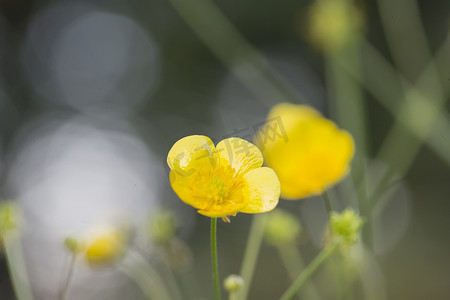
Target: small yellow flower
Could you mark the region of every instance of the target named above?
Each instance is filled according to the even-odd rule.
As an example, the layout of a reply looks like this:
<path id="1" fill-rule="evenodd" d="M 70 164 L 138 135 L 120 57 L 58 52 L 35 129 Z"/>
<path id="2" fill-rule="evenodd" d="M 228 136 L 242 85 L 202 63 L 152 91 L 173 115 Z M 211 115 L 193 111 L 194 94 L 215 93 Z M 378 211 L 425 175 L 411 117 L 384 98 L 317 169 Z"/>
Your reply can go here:
<path id="1" fill-rule="evenodd" d="M 86 239 L 84 247 L 84 256 L 87 262 L 92 266 L 97 266 L 111 264 L 120 258 L 125 252 L 127 244 L 127 238 L 124 231 L 116 228 L 107 226 L 105 227 L 99 228 L 93 232 L 91 232 L 91 236 Z"/>
<path id="2" fill-rule="evenodd" d="M 268 116 L 268 121 L 261 129 L 256 136 L 257 145 L 261 148 L 267 165 L 275 170 L 281 183 L 281 195 L 287 199 L 297 199 L 309 196 L 321 194 L 324 190 L 338 182 L 342 177 L 348 173 L 350 162 L 354 152 L 354 144 L 353 139 L 349 133 L 336 127 L 332 121 L 322 117 L 320 113 L 308 106 L 282 103 L 273 107 Z M 274 126 L 270 120 L 280 119 L 278 127 Z M 283 134 L 279 133 L 282 126 Z"/>
<path id="3" fill-rule="evenodd" d="M 259 149 L 254 145 L 240 138 L 230 138 L 220 141 L 216 147 L 208 137 L 199 135 L 194 135 L 183 138 L 176 142 L 168 153 L 167 162 L 171 170 L 170 175 L 170 182 L 173 189 L 181 200 L 197 209 L 200 214 L 210 217 L 220 217 L 229 222 L 228 216 L 233 216 L 239 212 L 248 213 L 262 213 L 272 210 L 278 203 L 280 192 L 280 184 L 276 174 L 271 168 L 262 167 L 263 157 Z"/>

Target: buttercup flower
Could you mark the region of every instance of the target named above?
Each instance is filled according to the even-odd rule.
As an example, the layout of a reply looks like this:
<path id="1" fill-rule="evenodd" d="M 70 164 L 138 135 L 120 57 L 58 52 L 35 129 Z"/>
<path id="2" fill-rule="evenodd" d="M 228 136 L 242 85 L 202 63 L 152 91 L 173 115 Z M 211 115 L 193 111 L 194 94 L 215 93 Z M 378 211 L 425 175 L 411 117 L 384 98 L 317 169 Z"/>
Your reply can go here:
<path id="1" fill-rule="evenodd" d="M 281 195 L 288 199 L 296 199 L 320 194 L 327 188 L 338 182 L 342 177 L 348 173 L 350 162 L 354 152 L 354 144 L 353 139 L 349 133 L 336 127 L 333 122 L 323 117 L 315 110 L 309 106 L 282 103 L 273 107 L 268 116 L 266 123 L 256 135 L 256 143 L 262 150 L 267 165 L 275 170 L 281 183 Z"/>
<path id="2" fill-rule="evenodd" d="M 259 149 L 254 145 L 240 138 L 230 138 L 220 141 L 216 147 L 208 137 L 199 135 L 194 135 L 183 138 L 176 142 L 168 153 L 167 162 L 171 170 L 170 175 L 170 183 L 175 193 L 179 196 L 181 200 L 197 209 L 200 214 L 210 217 L 222 217 L 224 221 L 229 222 L 228 216 L 233 216 L 239 212 L 248 213 L 261 213 L 269 211 L 276 207 L 280 193 L 280 184 L 276 174 L 271 168 L 262 167 L 263 157 Z"/>
<path id="3" fill-rule="evenodd" d="M 125 253 L 127 244 L 127 235 L 123 230 L 110 226 L 106 226 L 97 229 L 89 234 L 91 235 L 84 241 L 84 256 L 89 265 L 94 266 L 106 265 L 114 262 L 120 258 Z"/>

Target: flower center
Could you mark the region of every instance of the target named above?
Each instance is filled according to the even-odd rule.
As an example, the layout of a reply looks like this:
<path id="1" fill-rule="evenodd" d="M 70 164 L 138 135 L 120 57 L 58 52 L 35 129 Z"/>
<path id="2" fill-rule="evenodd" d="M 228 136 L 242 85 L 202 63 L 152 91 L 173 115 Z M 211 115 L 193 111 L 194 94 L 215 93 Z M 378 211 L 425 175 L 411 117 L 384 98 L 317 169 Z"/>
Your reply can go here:
<path id="1" fill-rule="evenodd" d="M 203 210 L 219 212 L 236 212 L 245 204 L 243 195 L 245 183 L 241 175 L 236 176 L 234 170 L 230 165 L 218 164 L 217 166 L 211 167 L 210 166 L 199 169 L 194 173 L 190 187 L 194 195 L 202 205 L 200 205 L 201 209 Z"/>
<path id="2" fill-rule="evenodd" d="M 212 177 L 209 182 L 206 190 L 210 195 L 211 199 L 215 202 L 223 202 L 223 201 L 228 195 L 229 186 L 229 182 L 225 182 L 225 181 L 229 181 L 219 177 Z M 224 178 L 227 179 L 229 178 Z"/>

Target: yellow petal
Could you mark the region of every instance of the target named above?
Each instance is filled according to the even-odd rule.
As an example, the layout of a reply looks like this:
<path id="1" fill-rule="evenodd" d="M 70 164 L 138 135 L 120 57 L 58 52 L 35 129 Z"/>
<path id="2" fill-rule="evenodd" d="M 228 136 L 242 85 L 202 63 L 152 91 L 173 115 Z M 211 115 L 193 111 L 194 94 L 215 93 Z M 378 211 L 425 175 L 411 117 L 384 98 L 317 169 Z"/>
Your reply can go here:
<path id="1" fill-rule="evenodd" d="M 245 140 L 238 138 L 231 138 L 225 139 L 218 143 L 216 147 L 221 164 L 225 162 L 231 165 L 234 170 L 236 175 L 240 174 L 244 174 L 249 171 L 257 168 L 261 167 L 263 161 L 263 157 L 260 151 L 256 146 L 249 142 Z"/>
<path id="2" fill-rule="evenodd" d="M 195 208 L 199 209 L 206 208 L 207 204 L 204 199 L 195 195 L 192 188 L 194 184 L 194 176 L 186 176 L 181 174 L 177 171 L 171 170 L 170 175 L 170 183 L 174 191 L 181 200 L 189 205 L 193 206 Z"/>
<path id="3" fill-rule="evenodd" d="M 250 171 L 244 175 L 244 179 L 248 185 L 248 193 L 249 201 L 247 205 L 239 211 L 246 213 L 258 213 L 267 212 L 275 208 L 278 203 L 280 194 L 280 183 L 277 176 L 273 170 L 266 167 L 262 167 Z"/>
<path id="4" fill-rule="evenodd" d="M 85 258 L 91 266 L 97 266 L 105 264 L 113 263 L 117 259 L 124 254 L 126 247 L 126 238 L 124 232 L 118 229 L 114 228 L 105 227 L 103 228 L 99 228 L 98 232 L 94 232 L 90 238 L 86 241 Z"/>
<path id="5" fill-rule="evenodd" d="M 194 173 L 196 169 L 205 166 L 213 166 L 218 163 L 217 154 L 214 145 L 208 137 L 200 135 L 191 135 L 193 136 L 188 136 L 181 139 L 174 144 L 168 154 L 167 162 L 171 170 L 175 171 L 180 175 L 188 176 Z"/>
<path id="6" fill-rule="evenodd" d="M 217 218 L 221 217 L 222 218 L 229 216 L 233 216 L 239 211 L 235 209 L 234 209 L 226 211 L 226 210 L 217 211 L 203 210 L 199 210 L 197 211 L 198 213 L 208 217 Z"/>
<path id="7" fill-rule="evenodd" d="M 300 105 L 288 103 L 279 103 L 273 107 L 270 111 L 268 115 L 267 120 L 273 120 L 271 119 L 281 118 L 284 127 L 288 130 L 297 124 L 302 121 L 313 119 L 322 117 L 318 111 L 311 107 L 306 105 Z"/>

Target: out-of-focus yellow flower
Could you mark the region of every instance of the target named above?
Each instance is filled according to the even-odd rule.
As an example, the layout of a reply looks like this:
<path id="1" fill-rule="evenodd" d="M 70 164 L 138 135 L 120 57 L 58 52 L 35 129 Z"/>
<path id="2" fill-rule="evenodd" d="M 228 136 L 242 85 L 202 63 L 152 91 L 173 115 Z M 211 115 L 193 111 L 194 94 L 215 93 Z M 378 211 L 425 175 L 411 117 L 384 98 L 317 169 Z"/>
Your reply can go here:
<path id="1" fill-rule="evenodd" d="M 309 9 L 309 29 L 308 33 L 310 41 L 318 48 L 326 52 L 334 51 L 339 49 L 354 38 L 356 33 L 362 28 L 363 21 L 361 12 L 349 1 L 341 0 L 322 0 L 320 1 L 316 1 Z"/>
<path id="2" fill-rule="evenodd" d="M 232 216 L 239 212 L 248 213 L 262 213 L 272 210 L 278 203 L 280 192 L 280 184 L 276 174 L 271 168 L 262 167 L 263 157 L 259 149 L 254 145 L 240 138 L 230 138 L 220 141 L 216 147 L 208 137 L 199 135 L 194 135 L 183 138 L 176 142 L 168 153 L 167 162 L 171 170 L 170 175 L 170 182 L 173 189 L 181 200 L 197 209 L 200 214 L 211 217 L 220 217 L 229 222 L 228 216 Z"/>
<path id="3" fill-rule="evenodd" d="M 281 183 L 281 195 L 287 199 L 297 199 L 309 196 L 321 194 L 325 189 L 333 185 L 348 173 L 350 162 L 354 152 L 354 144 L 353 139 L 349 133 L 336 127 L 333 122 L 321 116 L 320 113 L 308 106 L 282 103 L 273 107 L 268 116 L 266 123 L 256 135 L 256 143 L 261 148 L 267 165 L 275 170 Z"/>
<path id="4" fill-rule="evenodd" d="M 85 240 L 83 250 L 84 248 L 84 256 L 87 262 L 92 266 L 99 266 L 113 263 L 121 257 L 122 257 L 125 252 L 127 244 L 127 234 L 122 230 L 111 226 L 104 226 L 106 227 L 99 228 L 89 234 L 91 235 Z"/>

